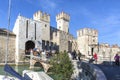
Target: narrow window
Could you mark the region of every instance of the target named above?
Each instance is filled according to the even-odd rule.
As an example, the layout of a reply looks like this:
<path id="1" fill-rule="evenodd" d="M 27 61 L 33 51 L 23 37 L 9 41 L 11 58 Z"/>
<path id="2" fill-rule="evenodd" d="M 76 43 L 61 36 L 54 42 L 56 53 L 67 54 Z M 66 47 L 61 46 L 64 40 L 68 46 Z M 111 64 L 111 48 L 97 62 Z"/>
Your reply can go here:
<path id="1" fill-rule="evenodd" d="M 35 24 L 35 41 L 36 39 L 36 22 Z"/>
<path id="2" fill-rule="evenodd" d="M 26 22 L 26 38 L 28 38 L 28 19 Z"/>
<path id="3" fill-rule="evenodd" d="M 46 23 L 45 26 L 46 27 L 47 27 Z"/>

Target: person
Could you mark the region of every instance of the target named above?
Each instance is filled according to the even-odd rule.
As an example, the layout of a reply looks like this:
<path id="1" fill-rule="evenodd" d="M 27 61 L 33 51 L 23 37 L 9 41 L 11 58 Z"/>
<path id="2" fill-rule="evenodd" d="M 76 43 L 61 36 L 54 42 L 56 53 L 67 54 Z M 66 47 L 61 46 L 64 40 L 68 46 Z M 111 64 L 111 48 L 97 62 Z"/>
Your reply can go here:
<path id="1" fill-rule="evenodd" d="M 114 58 L 115 62 L 115 64 L 119 66 L 119 58 L 120 58 L 118 54 L 116 54 Z"/>
<path id="2" fill-rule="evenodd" d="M 72 56 L 73 60 L 77 60 L 76 57 L 76 52 L 75 49 L 72 53 Z"/>
<path id="3" fill-rule="evenodd" d="M 81 53 L 78 49 L 78 59 L 80 62 L 81 54 Z"/>
<path id="4" fill-rule="evenodd" d="M 46 55 L 46 50 L 43 50 L 41 54 L 42 60 L 47 60 Z"/>
<path id="5" fill-rule="evenodd" d="M 93 63 L 95 60 L 92 56 L 89 60 L 89 63 Z"/>
<path id="6" fill-rule="evenodd" d="M 96 52 L 93 56 L 94 60 L 96 63 L 97 65 L 97 60 L 98 58 Z"/>

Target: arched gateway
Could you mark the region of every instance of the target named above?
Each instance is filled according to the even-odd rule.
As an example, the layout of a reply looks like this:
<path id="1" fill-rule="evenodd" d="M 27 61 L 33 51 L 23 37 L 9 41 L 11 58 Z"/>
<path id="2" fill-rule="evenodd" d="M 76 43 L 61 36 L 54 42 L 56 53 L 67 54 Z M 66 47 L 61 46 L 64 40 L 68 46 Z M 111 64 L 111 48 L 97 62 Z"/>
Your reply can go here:
<path id="1" fill-rule="evenodd" d="M 35 44 L 32 40 L 28 40 L 25 44 L 25 53 L 26 55 L 30 55 L 30 50 L 35 48 Z"/>

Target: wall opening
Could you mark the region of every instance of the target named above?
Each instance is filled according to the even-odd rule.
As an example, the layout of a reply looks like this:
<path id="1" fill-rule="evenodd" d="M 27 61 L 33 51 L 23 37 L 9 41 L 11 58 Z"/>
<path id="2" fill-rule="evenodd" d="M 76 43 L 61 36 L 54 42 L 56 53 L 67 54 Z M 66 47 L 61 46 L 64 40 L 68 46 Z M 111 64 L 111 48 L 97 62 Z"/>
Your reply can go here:
<path id="1" fill-rule="evenodd" d="M 30 55 L 31 48 L 32 49 L 36 48 L 35 47 L 35 43 L 32 41 L 30 40 L 26 42 L 25 45 L 25 53 L 26 55 Z"/>
<path id="2" fill-rule="evenodd" d="M 68 51 L 71 52 L 72 52 L 72 42 L 70 41 L 68 41 Z"/>

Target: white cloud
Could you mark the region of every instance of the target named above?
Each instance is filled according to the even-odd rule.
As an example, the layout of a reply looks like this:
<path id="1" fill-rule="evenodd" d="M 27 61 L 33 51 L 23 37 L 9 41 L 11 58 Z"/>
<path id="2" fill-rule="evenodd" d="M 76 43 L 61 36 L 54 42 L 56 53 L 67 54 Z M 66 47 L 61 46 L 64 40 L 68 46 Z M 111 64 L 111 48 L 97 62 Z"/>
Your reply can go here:
<path id="1" fill-rule="evenodd" d="M 120 25 L 120 14 L 118 13 L 114 13 L 110 12 L 112 13 L 100 14 L 96 14 L 92 12 L 88 11 L 90 10 L 84 9 L 83 8 L 83 13 L 88 19 L 90 23 L 91 24 L 96 26 L 91 26 L 97 28 L 99 30 L 104 33 L 108 33 L 113 31 L 114 30 L 118 30 L 118 29 Z"/>
<path id="2" fill-rule="evenodd" d="M 116 44 L 120 45 L 119 43 L 120 37 L 120 32 L 112 32 L 114 33 L 106 34 L 105 34 L 99 37 L 100 42 L 103 41 L 101 42 L 110 43 L 112 46 L 112 44 Z"/>
<path id="3" fill-rule="evenodd" d="M 56 6 L 57 5 L 53 2 L 49 0 L 46 0 L 46 4 L 52 8 L 55 8 Z"/>
<path id="4" fill-rule="evenodd" d="M 56 9 L 57 4 L 54 2 L 52 1 L 54 0 L 38 0 L 39 2 L 39 6 L 40 4 L 42 8 L 49 11 L 49 10 L 53 10 Z"/>
<path id="5" fill-rule="evenodd" d="M 83 15 L 84 17 L 85 15 L 85 18 L 90 22 L 88 24 L 94 25 L 92 27 L 96 28 L 99 32 L 99 37 L 101 43 L 101 41 L 104 42 L 110 43 L 114 44 L 119 43 L 120 37 L 120 27 L 119 29 L 120 25 L 120 14 L 117 12 L 112 12 L 112 11 L 107 13 L 107 12 L 103 14 L 101 13 L 102 14 L 99 13 L 97 14 L 85 8 L 82 8 L 84 9 L 80 9 L 82 10 L 78 12 Z"/>
<path id="6" fill-rule="evenodd" d="M 56 7 L 56 3 L 54 2 L 52 1 L 54 0 L 35 0 L 37 1 L 31 0 L 26 0 L 28 3 L 37 5 L 38 7 L 38 5 L 44 7 L 45 9 L 46 7 L 49 8 L 50 7 L 51 8 L 55 8 Z M 36 3 L 35 4 L 35 2 L 36 2 Z M 40 4 L 41 5 L 39 5 L 39 4 Z"/>

